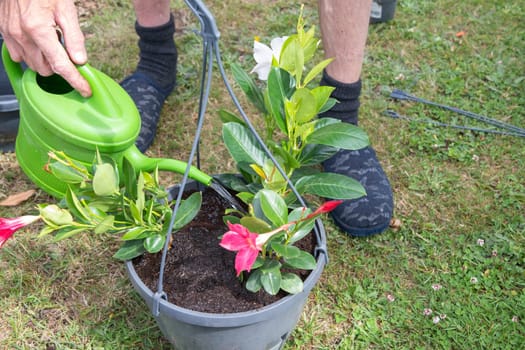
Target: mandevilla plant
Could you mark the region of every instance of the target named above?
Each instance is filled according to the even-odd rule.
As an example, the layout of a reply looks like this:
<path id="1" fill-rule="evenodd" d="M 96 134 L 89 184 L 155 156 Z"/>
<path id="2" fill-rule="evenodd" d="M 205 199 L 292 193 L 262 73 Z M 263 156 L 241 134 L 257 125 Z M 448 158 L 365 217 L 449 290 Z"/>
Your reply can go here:
<path id="1" fill-rule="evenodd" d="M 42 204 L 38 206 L 39 215 L 10 219 L 0 219 L 0 230 L 2 237 L 0 245 L 13 235 L 16 230 L 40 218 L 45 224 L 39 235 L 53 234 L 57 241 L 73 236 L 82 232 L 91 232 L 95 234 L 119 234 L 123 244 L 113 257 L 122 260 L 129 260 L 146 252 L 153 253 L 159 252 L 165 244 L 169 225 L 172 216 L 171 201 L 168 201 L 167 193 L 159 184 L 157 170 L 152 174 L 142 171 L 137 173 L 131 164 L 124 157 L 122 169 L 122 188 L 117 168 L 111 159 L 102 159 L 98 151 L 91 169 L 60 152 L 50 152 L 49 156 L 51 160 L 47 166 L 48 171 L 69 186 L 60 204 Z M 181 203 L 174 222 L 174 230 L 180 229 L 194 218 L 200 209 L 201 203 L 201 193 L 195 192 Z"/>
<path id="2" fill-rule="evenodd" d="M 250 273 L 246 283 L 247 289 L 255 292 L 262 288 L 273 295 L 281 289 L 291 294 L 303 291 L 303 282 L 299 276 L 289 271 L 294 269 L 311 270 L 316 267 L 316 260 L 311 254 L 298 248 L 295 244 L 314 229 L 314 221 L 319 215 L 331 211 L 345 199 L 354 199 L 365 195 L 365 190 L 359 182 L 347 176 L 322 171 L 318 165 L 340 149 L 359 149 L 368 146 L 368 138 L 365 132 L 356 126 L 331 118 L 317 118 L 318 114 L 330 109 L 337 101 L 330 97 L 333 88 L 325 86 L 311 87 L 313 81 L 332 60 L 327 59 L 315 64 L 308 72 L 306 68 L 314 58 L 320 42 L 315 36 L 315 27 L 305 31 L 303 17 L 300 13 L 297 25 L 297 33 L 287 37 L 273 39 L 270 47 L 255 41 L 254 46 L 254 58 L 257 64 L 253 70 L 266 84 L 260 84 L 238 66 L 232 64 L 233 74 L 239 86 L 261 114 L 264 126 L 263 141 L 270 153 L 262 146 L 246 121 L 225 110 L 219 111 L 223 124 L 222 136 L 227 149 L 236 163 L 239 174 L 224 174 L 219 177 L 222 183 L 238 192 L 237 196 L 248 206 L 247 214 L 231 209 L 225 218 L 230 230 L 222 237 L 221 246 L 229 250 L 237 251 L 235 267 L 239 277 L 245 271 Z M 335 200 L 324 203 L 313 213 L 309 208 L 298 206 L 298 200 L 285 177 L 289 178 L 299 195 L 312 195 Z M 280 166 L 285 176 L 278 170 L 276 163 Z M 270 158 L 269 153 L 274 155 L 275 161 Z"/>
<path id="3" fill-rule="evenodd" d="M 321 86 L 310 88 L 312 82 L 332 60 L 328 59 L 319 62 L 305 74 L 305 69 L 314 58 L 320 42 L 315 36 L 315 28 L 311 27 L 308 31 L 304 31 L 304 21 L 301 14 L 297 24 L 297 33 L 290 36 L 272 40 L 272 48 L 255 41 L 254 46 L 254 55 L 257 65 L 252 71 L 257 73 L 260 78 L 267 78 L 266 84 L 260 85 L 237 65 L 232 64 L 233 74 L 236 81 L 248 98 L 261 113 L 264 126 L 264 141 L 300 194 L 311 194 L 330 199 L 355 199 L 367 194 L 359 182 L 347 176 L 323 171 L 317 166 L 340 149 L 361 149 L 369 144 L 368 136 L 361 128 L 332 118 L 317 118 L 318 114 L 330 109 L 337 101 L 330 97 L 333 87 Z M 225 144 L 243 178 L 230 174 L 221 176 L 221 181 L 228 186 L 243 193 L 244 198 L 262 188 L 274 190 L 291 202 L 295 200 L 286 181 L 265 152 L 243 120 L 230 112 L 223 109 L 220 113 L 223 124 L 222 136 Z"/>

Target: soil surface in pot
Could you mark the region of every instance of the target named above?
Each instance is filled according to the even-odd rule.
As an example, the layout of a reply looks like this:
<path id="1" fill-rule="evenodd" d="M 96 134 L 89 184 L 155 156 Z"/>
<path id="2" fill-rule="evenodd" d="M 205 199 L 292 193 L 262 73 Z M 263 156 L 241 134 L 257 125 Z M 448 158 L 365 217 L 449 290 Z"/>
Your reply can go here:
<path id="1" fill-rule="evenodd" d="M 197 217 L 188 225 L 174 234 L 172 244 L 167 256 L 164 277 L 164 284 L 163 291 L 168 295 L 168 301 L 179 306 L 196 311 L 212 313 L 232 313 L 253 310 L 274 302 L 287 295 L 282 292 L 274 296 L 268 294 L 263 290 L 253 293 L 245 289 L 241 281 L 236 276 L 234 268 L 235 252 L 230 252 L 219 246 L 219 237 L 227 231 L 227 227 L 224 223 L 222 217 L 229 204 L 209 187 L 203 191 L 202 207 Z M 160 265 L 162 254 L 146 254 L 133 260 L 135 270 L 146 286 L 156 293 L 158 289 L 157 285 L 160 272 Z M 309 235 L 296 244 L 301 249 L 312 252 L 315 246 L 315 240 L 314 235 Z M 308 275 L 310 271 L 294 271 L 304 280 Z"/>

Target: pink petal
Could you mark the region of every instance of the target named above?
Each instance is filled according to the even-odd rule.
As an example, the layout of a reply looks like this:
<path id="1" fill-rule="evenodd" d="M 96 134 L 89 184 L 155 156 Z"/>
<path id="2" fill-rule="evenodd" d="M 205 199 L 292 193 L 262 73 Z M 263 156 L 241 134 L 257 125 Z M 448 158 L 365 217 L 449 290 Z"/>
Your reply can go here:
<path id="1" fill-rule="evenodd" d="M 222 237 L 221 241 L 219 245 L 224 248 L 231 251 L 237 251 L 244 248 L 248 246 L 246 238 L 243 237 L 237 233 L 232 231 L 227 231 Z"/>
<path id="2" fill-rule="evenodd" d="M 25 215 L 27 216 L 23 216 L 15 218 L 0 218 L 0 249 L 6 241 L 11 238 L 14 233 L 21 228 L 39 219 L 40 216 Z"/>
<path id="3" fill-rule="evenodd" d="M 257 249 L 250 248 L 240 249 L 237 254 L 235 260 L 235 267 L 238 277 L 242 271 L 250 271 L 259 253 Z"/>

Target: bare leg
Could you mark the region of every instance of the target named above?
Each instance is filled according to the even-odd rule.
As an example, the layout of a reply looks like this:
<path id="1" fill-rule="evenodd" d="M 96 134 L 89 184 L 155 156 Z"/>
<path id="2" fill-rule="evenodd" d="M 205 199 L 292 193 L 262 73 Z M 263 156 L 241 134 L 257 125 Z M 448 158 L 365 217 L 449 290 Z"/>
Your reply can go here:
<path id="1" fill-rule="evenodd" d="M 170 0 L 134 0 L 133 3 L 135 10 L 136 17 L 139 24 L 144 27 L 155 27 L 164 24 L 169 21 L 170 17 Z"/>
<path id="2" fill-rule="evenodd" d="M 368 29 L 371 7 L 371 0 L 319 0 L 319 13 L 322 38 L 326 58 L 336 58 L 327 68 L 327 73 L 333 78 L 342 83 L 351 83 L 355 82 L 360 78 L 363 61 Z"/>

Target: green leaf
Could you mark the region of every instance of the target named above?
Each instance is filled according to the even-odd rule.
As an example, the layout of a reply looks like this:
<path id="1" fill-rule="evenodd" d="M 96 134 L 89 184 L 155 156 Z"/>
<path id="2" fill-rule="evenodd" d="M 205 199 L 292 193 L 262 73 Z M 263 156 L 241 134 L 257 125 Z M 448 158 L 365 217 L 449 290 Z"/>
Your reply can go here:
<path id="1" fill-rule="evenodd" d="M 136 240 L 132 241 L 126 241 L 120 248 L 113 256 L 113 258 L 124 261 L 130 260 L 138 256 L 142 255 L 146 251 L 143 244 L 142 240 Z"/>
<path id="2" fill-rule="evenodd" d="M 330 86 L 319 86 L 311 90 L 312 95 L 315 96 L 317 113 L 321 113 L 320 112 L 330 99 L 330 96 L 332 92 L 333 92 L 335 88 Z M 335 103 L 335 100 L 332 102 Z"/>
<path id="3" fill-rule="evenodd" d="M 251 232 L 256 233 L 262 233 L 270 231 L 272 228 L 268 223 L 261 219 L 254 217 L 248 216 L 244 216 L 246 217 L 241 218 L 240 223 L 245 227 Z"/>
<path id="4" fill-rule="evenodd" d="M 122 170 L 123 183 L 126 193 L 125 191 L 127 197 L 133 200 L 136 199 L 135 196 L 137 191 L 136 186 L 137 188 L 137 180 L 136 171 L 133 165 L 127 158 L 128 157 L 123 157 Z"/>
<path id="5" fill-rule="evenodd" d="M 304 284 L 300 277 L 295 274 L 291 273 L 283 273 L 281 279 L 281 289 L 291 294 L 296 294 L 302 292 L 304 288 Z"/>
<path id="6" fill-rule="evenodd" d="M 319 164 L 333 156 L 339 149 L 331 146 L 327 146 L 319 144 L 307 144 L 303 149 L 301 153 L 298 158 L 299 162 L 302 166 L 309 166 Z"/>
<path id="7" fill-rule="evenodd" d="M 90 222 L 90 216 L 80 202 L 76 194 L 72 190 L 70 187 L 66 192 L 66 196 L 65 198 L 66 204 L 72 215 L 78 220 L 85 222 Z"/>
<path id="8" fill-rule="evenodd" d="M 222 132 L 222 136 L 225 144 L 230 154 L 237 163 L 246 162 L 251 164 L 255 163 L 256 164 L 263 165 L 267 157 L 256 139 L 247 128 L 237 123 L 227 123 L 223 125 Z"/>
<path id="9" fill-rule="evenodd" d="M 259 291 L 261 289 L 262 285 L 261 279 L 262 273 L 260 270 L 252 270 L 252 271 L 246 283 L 246 289 L 254 293 Z"/>
<path id="10" fill-rule="evenodd" d="M 59 180 L 66 183 L 73 184 L 77 184 L 82 182 L 86 180 L 86 176 L 77 170 L 69 166 L 56 161 L 49 164 L 48 167 L 52 174 Z M 86 167 L 78 162 L 78 166 L 85 168 Z"/>
<path id="11" fill-rule="evenodd" d="M 272 67 L 269 72 L 267 85 L 268 103 L 269 101 L 270 112 L 278 127 L 283 133 L 287 133 L 287 129 L 284 111 L 284 101 L 291 97 L 295 88 L 295 82 L 292 76 L 287 71 L 277 67 Z"/>
<path id="12" fill-rule="evenodd" d="M 68 226 L 63 227 L 56 231 L 56 233 L 54 237 L 54 241 L 59 241 L 77 234 L 87 231 L 88 228 L 84 227 L 80 227 L 72 225 Z"/>
<path id="13" fill-rule="evenodd" d="M 39 209 L 40 214 L 45 222 L 49 222 L 57 226 L 68 225 L 73 223 L 73 218 L 71 214 L 68 210 L 60 208 L 56 205 L 48 205 L 44 206 L 40 206 Z"/>
<path id="14" fill-rule="evenodd" d="M 313 229 L 315 224 L 315 220 L 308 220 L 307 222 L 303 222 L 299 224 L 295 225 L 294 230 L 292 235 L 289 239 L 289 244 L 292 244 L 300 240 L 309 234 Z M 305 210 L 301 207 L 293 210 L 289 215 L 289 221 L 297 221 L 305 217 L 312 212 L 309 208 Z"/>
<path id="15" fill-rule="evenodd" d="M 155 234 L 144 239 L 144 240 L 143 244 L 145 249 L 150 253 L 156 253 L 160 251 L 163 247 L 166 240 L 166 236 L 164 235 L 159 234 Z"/>
<path id="16" fill-rule="evenodd" d="M 312 144 L 321 144 L 349 150 L 357 150 L 369 146 L 369 141 L 368 136 L 364 130 L 354 125 L 347 123 L 338 123 L 336 124 L 331 124 L 315 130 L 307 139 L 307 143 Z"/>
<path id="17" fill-rule="evenodd" d="M 294 258 L 300 256 L 300 254 L 301 250 L 295 246 L 282 244 L 278 243 L 272 243 L 272 247 L 275 252 L 284 258 Z"/>
<path id="18" fill-rule="evenodd" d="M 285 70 L 291 73 L 292 77 L 293 75 L 298 83 L 301 81 L 302 72 L 304 68 L 304 51 L 299 42 L 297 35 L 291 35 L 283 44 L 280 55 L 279 66 Z"/>
<path id="19" fill-rule="evenodd" d="M 222 123 L 226 123 L 233 122 L 238 123 L 242 125 L 246 125 L 245 124 L 244 120 L 243 120 L 236 115 L 229 111 L 222 109 L 221 108 L 218 112 L 219 114 L 220 120 L 221 118 Z"/>
<path id="20" fill-rule="evenodd" d="M 140 226 L 136 226 L 126 231 L 126 233 L 120 238 L 123 240 L 133 240 L 139 238 L 143 232 L 147 231 L 147 228 Z"/>
<path id="21" fill-rule="evenodd" d="M 244 192 L 248 190 L 246 183 L 242 177 L 238 176 L 238 174 L 233 174 L 223 173 L 225 174 L 220 174 L 212 176 L 220 183 L 220 184 L 228 188 L 238 192 Z"/>
<path id="22" fill-rule="evenodd" d="M 144 191 L 145 183 L 144 173 L 141 171 L 137 179 L 137 187 L 136 185 L 137 191 L 135 204 L 139 213 L 141 213 L 141 216 L 144 210 L 145 204 L 145 195 Z"/>
<path id="23" fill-rule="evenodd" d="M 311 81 L 319 74 L 320 74 L 327 65 L 333 61 L 333 58 L 329 58 L 322 61 L 312 68 L 309 73 L 305 77 L 303 82 L 303 86 L 305 86 Z"/>
<path id="24" fill-rule="evenodd" d="M 93 181 L 93 189 L 96 195 L 101 196 L 108 196 L 114 194 L 118 191 L 118 174 L 115 168 L 109 163 L 104 163 L 96 166 L 96 170 L 94 174 Z"/>
<path id="25" fill-rule="evenodd" d="M 262 271 L 262 274 L 260 278 L 261 282 L 262 285 L 265 291 L 271 295 L 276 295 L 279 291 L 281 287 L 281 274 L 280 270 L 276 269 L 277 270 L 273 270 L 266 272 Z"/>
<path id="26" fill-rule="evenodd" d="M 329 98 L 326 102 L 321 108 L 319 111 L 319 114 L 323 113 L 331 109 L 339 102 L 337 100 L 333 98 Z M 324 118 L 323 118 L 321 119 L 326 119 Z"/>
<path id="27" fill-rule="evenodd" d="M 104 233 L 112 229 L 113 228 L 114 220 L 114 216 L 110 215 L 108 215 L 95 227 L 94 232 L 95 234 L 99 234 Z"/>
<path id="28" fill-rule="evenodd" d="M 297 257 L 287 258 L 284 259 L 285 263 L 290 266 L 294 268 L 306 270 L 312 270 L 316 268 L 317 264 L 315 259 L 310 253 L 300 250 L 300 252 L 298 256 Z"/>
<path id="29" fill-rule="evenodd" d="M 277 227 L 281 226 L 288 222 L 288 209 L 286 204 L 282 197 L 274 191 L 263 189 L 256 194 L 255 198 L 260 201 L 261 208 L 265 216 L 271 223 Z"/>
<path id="30" fill-rule="evenodd" d="M 186 199 L 181 202 L 176 214 L 174 222 L 174 228 L 175 230 L 179 229 L 183 227 L 193 220 L 198 213 L 200 209 L 202 201 L 202 194 L 199 192 L 195 192 Z"/>
<path id="31" fill-rule="evenodd" d="M 295 184 L 297 190 L 301 193 L 307 193 L 316 195 L 321 197 L 333 199 L 357 199 L 367 194 L 363 186 L 356 180 L 347 176 L 339 174 L 322 172 L 300 178 Z"/>
<path id="32" fill-rule="evenodd" d="M 316 98 L 309 89 L 305 88 L 297 89 L 291 99 L 292 102 L 296 105 L 295 120 L 300 124 L 306 123 L 311 120 L 316 116 L 318 112 Z"/>
<path id="33" fill-rule="evenodd" d="M 248 98 L 256 107 L 260 111 L 264 114 L 266 114 L 266 108 L 265 108 L 263 95 L 261 90 L 255 83 L 252 77 L 247 74 L 240 66 L 236 64 L 232 64 L 231 67 L 234 78 Z"/>

